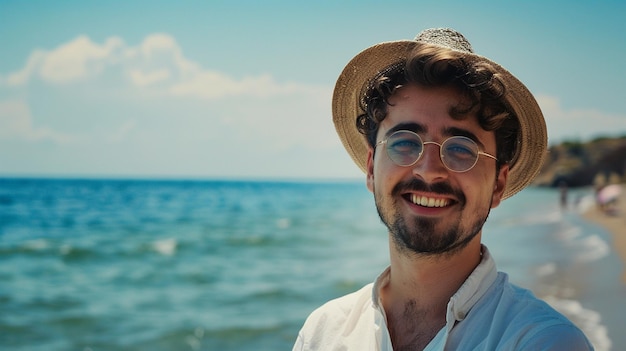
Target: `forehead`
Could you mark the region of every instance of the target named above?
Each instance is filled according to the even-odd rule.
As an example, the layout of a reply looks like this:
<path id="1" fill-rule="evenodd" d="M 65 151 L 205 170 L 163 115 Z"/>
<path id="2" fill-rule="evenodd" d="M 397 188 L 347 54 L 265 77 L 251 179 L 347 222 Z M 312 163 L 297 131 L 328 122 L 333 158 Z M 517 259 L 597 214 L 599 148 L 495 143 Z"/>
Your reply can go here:
<path id="1" fill-rule="evenodd" d="M 474 112 L 469 113 L 461 118 L 452 117 L 451 112 L 454 108 L 468 104 L 460 92 L 453 87 L 425 87 L 411 84 L 398 89 L 389 99 L 389 104 L 387 108 L 387 115 L 380 126 L 379 135 L 384 135 L 399 129 L 414 129 L 413 131 L 425 136 L 430 140 L 436 140 L 454 135 L 474 134 L 474 139 L 482 144 L 489 145 L 491 140 L 495 144 L 495 137 L 493 132 L 482 129 Z M 409 125 L 414 127 L 404 128 Z"/>

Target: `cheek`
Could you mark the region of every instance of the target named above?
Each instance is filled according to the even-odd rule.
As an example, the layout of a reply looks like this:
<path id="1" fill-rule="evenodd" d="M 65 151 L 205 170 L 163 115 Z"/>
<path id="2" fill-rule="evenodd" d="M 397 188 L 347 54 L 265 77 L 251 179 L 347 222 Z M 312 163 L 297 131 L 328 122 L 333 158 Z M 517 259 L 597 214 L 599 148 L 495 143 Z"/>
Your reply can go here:
<path id="1" fill-rule="evenodd" d="M 491 203 L 494 191 L 495 185 L 495 176 L 482 175 L 463 183 L 462 191 L 463 191 L 465 195 L 468 202 L 472 201 L 476 202 L 475 206 L 483 206 L 483 204 L 487 206 Z"/>
<path id="2" fill-rule="evenodd" d="M 369 170 L 367 176 L 367 189 L 373 193 L 377 193 L 380 195 L 389 195 L 396 184 L 401 181 L 403 177 L 411 176 L 402 172 L 403 170 L 393 165 L 386 163 L 384 159 L 375 159 L 376 164 L 373 169 Z"/>

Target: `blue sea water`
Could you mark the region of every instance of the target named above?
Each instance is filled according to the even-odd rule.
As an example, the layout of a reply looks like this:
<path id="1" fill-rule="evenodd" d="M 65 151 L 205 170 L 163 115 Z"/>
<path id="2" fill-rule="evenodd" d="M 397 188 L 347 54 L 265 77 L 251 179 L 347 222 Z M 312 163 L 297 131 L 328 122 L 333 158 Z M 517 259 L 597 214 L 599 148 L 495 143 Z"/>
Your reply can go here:
<path id="1" fill-rule="evenodd" d="M 290 350 L 298 331 L 308 314 L 327 300 L 349 293 L 372 281 L 388 264 L 387 234 L 377 215 L 372 198 L 362 182 L 181 181 L 129 180 L 21 179 L 0 179 L 0 350 Z M 556 191 L 530 188 L 508 200 L 492 212 L 482 236 L 501 270 L 508 272 L 514 282 L 531 289 L 583 328 L 598 350 L 619 350 L 626 347 L 626 336 L 622 335 L 625 287 L 619 278 L 624 267 L 610 248 L 611 237 L 602 229 L 581 219 L 576 209 L 560 210 Z M 580 208 L 587 203 L 585 190 L 571 193 Z"/>

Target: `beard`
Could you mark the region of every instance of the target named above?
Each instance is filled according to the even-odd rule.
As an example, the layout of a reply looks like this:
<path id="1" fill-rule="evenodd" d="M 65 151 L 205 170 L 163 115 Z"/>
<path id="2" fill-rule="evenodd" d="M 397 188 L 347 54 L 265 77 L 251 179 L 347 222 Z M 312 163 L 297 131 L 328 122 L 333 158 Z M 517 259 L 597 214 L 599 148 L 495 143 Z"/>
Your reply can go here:
<path id="1" fill-rule="evenodd" d="M 462 215 L 466 205 L 465 195 L 460 191 L 454 189 L 447 183 L 437 183 L 430 186 L 418 179 L 414 179 L 409 182 L 403 182 L 396 185 L 392 191 L 389 201 L 384 201 L 383 196 L 375 191 L 374 193 L 376 206 L 380 219 L 387 227 L 399 251 L 413 254 L 426 255 L 452 254 L 466 247 L 480 232 L 490 212 L 491 204 L 476 214 L 469 224 L 462 226 L 463 216 L 441 218 L 419 217 L 410 218 L 409 222 L 401 215 L 397 201 L 401 193 L 411 190 L 429 192 L 444 195 L 453 195 L 458 201 L 457 205 Z"/>

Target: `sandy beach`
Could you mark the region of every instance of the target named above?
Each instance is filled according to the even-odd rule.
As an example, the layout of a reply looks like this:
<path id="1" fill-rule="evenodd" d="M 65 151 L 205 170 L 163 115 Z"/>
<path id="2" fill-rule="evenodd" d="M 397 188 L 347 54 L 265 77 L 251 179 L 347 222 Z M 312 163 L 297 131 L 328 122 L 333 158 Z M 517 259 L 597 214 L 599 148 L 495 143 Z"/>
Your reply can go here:
<path id="1" fill-rule="evenodd" d="M 616 208 L 609 214 L 605 213 L 599 206 L 593 206 L 583 214 L 584 218 L 590 221 L 598 224 L 604 227 L 611 233 L 613 238 L 612 247 L 617 253 L 626 266 L 626 185 L 622 184 L 622 191 L 616 204 Z M 626 283 L 626 268 L 622 275 L 623 282 Z"/>

